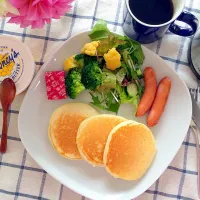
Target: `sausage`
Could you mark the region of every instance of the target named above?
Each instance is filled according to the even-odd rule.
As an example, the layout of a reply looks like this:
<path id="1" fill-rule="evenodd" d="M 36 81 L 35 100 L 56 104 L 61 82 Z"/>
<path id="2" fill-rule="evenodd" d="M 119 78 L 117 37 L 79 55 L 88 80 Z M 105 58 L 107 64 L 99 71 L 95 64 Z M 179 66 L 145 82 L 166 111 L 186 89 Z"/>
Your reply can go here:
<path id="1" fill-rule="evenodd" d="M 157 86 L 156 77 L 154 70 L 150 67 L 146 67 L 144 71 L 144 78 L 145 90 L 137 109 L 136 116 L 143 116 L 151 107 L 155 98 Z"/>
<path id="2" fill-rule="evenodd" d="M 157 124 L 163 112 L 169 95 L 171 87 L 171 81 L 167 76 L 160 81 L 157 91 L 156 96 L 149 114 L 147 120 L 147 124 L 150 128 L 151 127 Z"/>

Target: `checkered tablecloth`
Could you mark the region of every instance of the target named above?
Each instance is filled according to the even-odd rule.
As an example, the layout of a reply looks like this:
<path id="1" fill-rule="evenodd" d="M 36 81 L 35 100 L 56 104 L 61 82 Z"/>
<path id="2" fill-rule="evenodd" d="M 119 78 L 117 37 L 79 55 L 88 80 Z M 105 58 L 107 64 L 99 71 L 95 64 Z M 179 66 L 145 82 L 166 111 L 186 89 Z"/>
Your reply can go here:
<path id="1" fill-rule="evenodd" d="M 19 111 L 23 99 L 24 93 L 17 96 L 9 112 L 8 146 L 8 150 L 6 154 L 0 156 L 0 200 L 24 200 L 31 199 L 70 200 L 87 200 L 87 198 L 75 193 L 55 180 L 36 164 L 24 148 L 19 137 L 17 124 Z M 123 33 L 122 28 L 122 15 L 124 0 L 77 0 L 73 5 L 71 12 L 66 14 L 61 20 L 54 20 L 51 25 L 47 26 L 41 30 L 21 29 L 16 25 L 11 24 L 7 24 L 5 20 L 0 19 L 0 34 L 13 36 L 27 44 L 33 54 L 38 70 L 42 65 L 52 52 L 71 36 L 85 30 L 91 29 L 97 20 L 102 18 L 106 20 L 110 29 L 119 33 Z M 180 149 L 172 162 L 161 177 L 143 194 L 136 200 L 156 200 L 179 199 L 187 200 L 192 199 L 197 200 L 197 172 L 196 163 L 195 144 L 193 135 L 189 131 Z M 160 40 L 152 44 L 145 45 L 164 59 L 166 63 L 177 71 L 177 72 L 184 80 L 190 88 L 195 88 L 197 82 L 188 65 L 187 54 L 188 48 L 191 38 L 180 37 L 167 32 L 165 36 Z M 200 19 L 200 0 L 187 0 L 185 10 L 190 11 Z"/>

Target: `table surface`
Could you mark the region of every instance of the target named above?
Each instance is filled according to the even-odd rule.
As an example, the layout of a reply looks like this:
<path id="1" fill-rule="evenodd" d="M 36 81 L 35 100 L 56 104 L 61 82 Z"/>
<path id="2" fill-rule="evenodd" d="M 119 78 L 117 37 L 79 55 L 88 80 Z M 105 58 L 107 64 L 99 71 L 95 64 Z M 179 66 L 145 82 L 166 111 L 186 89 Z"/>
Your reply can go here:
<path id="1" fill-rule="evenodd" d="M 75 193 L 55 180 L 36 164 L 24 148 L 19 136 L 17 123 L 19 111 L 25 92 L 17 96 L 9 112 L 8 145 L 8 150 L 6 154 L 0 156 L 0 200 L 19 200 L 36 199 L 67 200 L 83 200 L 87 198 Z M 53 20 L 51 25 L 46 26 L 42 29 L 38 29 L 32 30 L 28 28 L 22 30 L 19 26 L 12 24 L 8 24 L 6 19 L 0 19 L 0 34 L 13 36 L 27 44 L 33 55 L 38 70 L 48 58 L 50 54 L 66 40 L 73 35 L 85 30 L 91 29 L 97 20 L 102 18 L 108 20 L 108 26 L 113 32 L 123 33 L 122 28 L 122 15 L 124 0 L 78 0 L 74 2 L 72 10 L 68 13 L 60 20 Z M 170 165 L 159 179 L 146 192 L 136 199 L 139 200 L 152 200 L 181 199 L 185 200 L 192 199 L 198 199 L 197 192 L 197 170 L 196 163 L 195 144 L 193 135 L 189 131 L 180 149 Z M 191 38 L 177 36 L 172 34 L 171 32 L 167 32 L 163 38 L 156 42 L 145 46 L 163 58 L 168 65 L 174 69 L 183 79 L 190 88 L 196 88 L 197 80 L 190 70 L 187 58 L 188 47 L 190 43 Z M 185 10 L 194 14 L 200 19 L 200 0 L 186 0 Z M 2 114 L 0 120 L 2 122 Z"/>

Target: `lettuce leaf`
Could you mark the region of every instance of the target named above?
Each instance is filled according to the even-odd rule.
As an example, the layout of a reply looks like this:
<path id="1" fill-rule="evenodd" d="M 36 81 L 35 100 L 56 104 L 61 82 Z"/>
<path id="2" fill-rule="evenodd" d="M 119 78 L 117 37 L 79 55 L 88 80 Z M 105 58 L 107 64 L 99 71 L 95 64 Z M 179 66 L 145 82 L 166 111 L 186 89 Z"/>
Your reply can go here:
<path id="1" fill-rule="evenodd" d="M 116 87 L 116 75 L 109 70 L 108 70 L 104 68 L 102 71 L 102 83 L 100 87 L 99 86 L 98 91 L 106 91 L 111 89 L 115 89 Z"/>
<path id="2" fill-rule="evenodd" d="M 121 85 L 126 75 L 126 69 L 125 68 L 121 68 L 116 74 L 116 78 L 119 84 Z"/>
<path id="3" fill-rule="evenodd" d="M 109 33 L 107 38 L 106 39 L 100 40 L 99 45 L 97 48 L 97 54 L 98 56 L 102 56 L 110 50 L 110 49 L 118 47 L 118 46 L 126 43 L 125 41 L 120 38 L 119 40 L 119 38 L 114 35 L 116 34 L 110 33 Z"/>
<path id="4" fill-rule="evenodd" d="M 111 90 L 107 92 L 103 91 L 105 92 L 101 92 L 95 91 L 97 92 L 91 91 L 90 94 L 91 95 L 93 102 L 92 100 L 91 104 L 102 110 L 105 110 L 113 112 L 117 114 L 117 113 L 119 109 L 120 105 L 119 101 L 116 101 L 116 100 L 113 94 L 114 94 L 114 90 Z"/>
<path id="5" fill-rule="evenodd" d="M 141 44 L 136 41 L 132 40 L 126 36 L 124 36 L 124 38 L 125 44 L 119 45 L 117 48 L 117 50 L 121 53 L 119 54 L 124 54 L 126 52 L 131 58 L 134 64 L 135 65 L 140 66 L 142 65 L 145 58 L 141 45 Z"/>
<path id="6" fill-rule="evenodd" d="M 92 41 L 95 41 L 104 39 L 108 38 L 108 34 L 110 33 L 109 29 L 107 28 L 107 24 L 104 20 L 100 19 L 102 20 L 98 20 L 96 24 L 93 28 L 91 32 L 88 35 Z"/>
<path id="7" fill-rule="evenodd" d="M 97 22 L 90 33 L 88 35 L 92 41 L 96 41 L 99 40 L 100 42 L 99 46 L 97 49 L 97 53 L 99 56 L 103 56 L 104 54 L 108 52 L 109 49 L 119 47 L 118 50 L 123 51 L 123 50 L 127 50 L 128 51 L 130 56 L 134 63 L 135 64 L 139 66 L 143 64 L 144 58 L 143 49 L 142 51 L 141 44 L 131 39 L 126 36 L 122 36 L 111 32 L 107 27 L 107 22 L 101 19 L 102 20 L 98 20 Z"/>

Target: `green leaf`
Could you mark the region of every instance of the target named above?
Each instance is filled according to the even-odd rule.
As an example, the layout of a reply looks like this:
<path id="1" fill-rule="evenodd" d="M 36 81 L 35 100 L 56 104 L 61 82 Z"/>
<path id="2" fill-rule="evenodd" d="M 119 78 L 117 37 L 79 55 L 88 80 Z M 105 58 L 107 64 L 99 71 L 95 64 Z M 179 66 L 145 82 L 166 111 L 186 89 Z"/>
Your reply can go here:
<path id="1" fill-rule="evenodd" d="M 117 113 L 119 109 L 120 105 L 120 103 L 116 101 L 113 95 L 113 91 L 111 89 L 111 91 L 107 93 L 106 98 L 106 110 Z"/>
<path id="2" fill-rule="evenodd" d="M 126 69 L 124 68 L 122 68 L 117 72 L 116 77 L 116 78 L 119 84 L 121 84 L 124 79 L 126 75 Z"/>
<path id="3" fill-rule="evenodd" d="M 139 102 L 139 96 L 138 95 L 134 97 L 132 97 L 129 101 L 129 103 L 133 104 L 134 108 L 134 116 L 136 114 Z"/>
<path id="4" fill-rule="evenodd" d="M 118 46 L 117 50 L 122 54 L 125 52 L 123 51 L 127 51 L 131 58 L 134 64 L 134 65 L 138 65 L 138 66 L 142 65 L 145 57 L 142 49 L 141 44 L 136 41 L 132 40 L 126 36 L 124 36 L 124 40 L 126 43 L 122 45 Z"/>
<path id="5" fill-rule="evenodd" d="M 102 20 L 98 20 L 96 24 L 93 28 L 91 32 L 88 35 L 92 41 L 95 41 L 104 39 L 108 38 L 108 34 L 110 33 L 109 29 L 107 28 L 107 24 L 104 20 L 100 19 Z"/>
<path id="6" fill-rule="evenodd" d="M 144 86 L 140 84 L 137 85 L 138 90 L 138 94 L 140 98 L 141 98 L 144 92 Z"/>
<path id="7" fill-rule="evenodd" d="M 126 87 L 121 87 L 118 83 L 117 87 L 117 91 L 119 95 L 120 99 L 120 100 L 122 104 L 129 103 L 133 104 L 134 108 L 134 116 L 136 113 L 139 102 L 139 96 L 137 95 L 133 97 L 129 96 L 126 90 Z"/>
<path id="8" fill-rule="evenodd" d="M 117 103 L 112 103 L 108 108 L 107 110 L 113 112 L 117 114 L 120 106 L 120 104 L 116 102 Z"/>
<path id="9" fill-rule="evenodd" d="M 136 71 L 133 70 L 131 73 L 132 79 L 134 80 L 138 80 L 138 76 Z"/>
<path id="10" fill-rule="evenodd" d="M 99 46 L 97 48 L 97 52 L 98 56 L 102 56 L 110 50 L 110 49 L 115 48 L 120 45 L 125 43 L 124 41 L 115 36 L 115 34 L 109 33 L 108 36 L 108 38 L 104 39 L 99 42 Z"/>
<path id="11" fill-rule="evenodd" d="M 99 108 L 102 110 L 106 109 L 105 108 L 101 103 L 101 102 L 98 96 L 96 96 L 90 92 L 90 94 L 92 98 L 93 102 L 90 102 L 90 103 Z"/>
<path id="12" fill-rule="evenodd" d="M 102 81 L 101 85 L 98 89 L 98 91 L 102 91 L 109 90 L 113 88 L 114 90 L 116 87 L 116 75 L 111 72 L 110 70 L 104 69 L 102 71 Z"/>
<path id="13" fill-rule="evenodd" d="M 126 71 L 126 75 L 128 79 L 131 79 L 132 75 L 132 72 L 129 66 L 123 61 L 122 60 L 121 65 Z"/>
<path id="14" fill-rule="evenodd" d="M 93 102 L 90 103 L 97 107 L 101 109 L 101 110 L 105 110 L 117 113 L 120 106 L 120 102 L 117 102 L 114 97 L 112 93 L 114 91 L 112 90 L 111 90 L 107 92 L 102 93 L 104 92 L 90 92 L 90 94 L 92 97 Z"/>
<path id="15" fill-rule="evenodd" d="M 135 48 L 135 49 L 130 55 L 134 63 L 134 64 L 139 66 L 142 65 L 145 58 L 141 45 L 141 44 L 135 41 L 131 40 L 128 41 L 130 41 L 133 48 Z"/>

